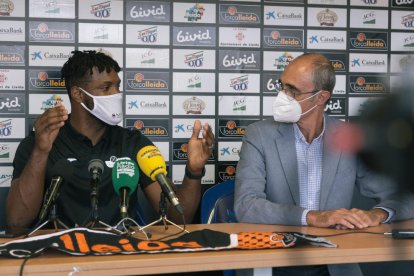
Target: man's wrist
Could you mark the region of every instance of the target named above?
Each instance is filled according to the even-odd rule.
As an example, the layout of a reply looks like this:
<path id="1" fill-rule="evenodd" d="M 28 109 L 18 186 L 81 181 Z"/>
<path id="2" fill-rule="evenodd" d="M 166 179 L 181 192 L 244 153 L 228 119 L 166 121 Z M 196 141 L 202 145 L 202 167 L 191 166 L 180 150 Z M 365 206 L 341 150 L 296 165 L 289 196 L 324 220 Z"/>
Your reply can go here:
<path id="1" fill-rule="evenodd" d="M 190 170 L 188 166 L 189 165 L 186 165 L 185 170 L 185 177 L 190 178 L 188 179 L 200 180 L 203 176 L 204 178 L 205 172 L 205 168 L 204 166 L 201 170 L 201 172 L 195 173 Z"/>

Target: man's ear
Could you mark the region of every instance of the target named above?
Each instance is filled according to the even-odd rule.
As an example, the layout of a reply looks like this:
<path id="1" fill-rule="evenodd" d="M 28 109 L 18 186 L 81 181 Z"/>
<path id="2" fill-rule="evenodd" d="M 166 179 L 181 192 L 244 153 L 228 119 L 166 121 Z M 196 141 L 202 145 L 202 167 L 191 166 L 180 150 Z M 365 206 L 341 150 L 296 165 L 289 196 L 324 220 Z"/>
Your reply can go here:
<path id="1" fill-rule="evenodd" d="M 80 90 L 78 86 L 72 86 L 70 92 L 71 98 L 72 98 L 74 102 L 81 103 L 83 99 L 83 94 L 81 90 Z"/>
<path id="2" fill-rule="evenodd" d="M 329 91 L 325 90 L 321 90 L 321 91 L 318 98 L 318 105 L 325 105 L 327 103 L 331 96 L 331 93 Z"/>

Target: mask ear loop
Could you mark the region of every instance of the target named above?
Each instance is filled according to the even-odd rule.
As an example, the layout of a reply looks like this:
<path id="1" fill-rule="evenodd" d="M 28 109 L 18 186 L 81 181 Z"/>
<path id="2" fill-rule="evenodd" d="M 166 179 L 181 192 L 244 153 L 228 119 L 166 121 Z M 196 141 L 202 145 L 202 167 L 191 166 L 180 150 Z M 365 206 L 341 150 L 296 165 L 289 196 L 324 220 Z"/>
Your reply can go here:
<path id="1" fill-rule="evenodd" d="M 302 116 L 308 114 L 310 112 L 315 109 L 318 105 L 316 105 L 314 106 L 305 112 L 300 115 Z M 309 99 L 315 96 L 321 92 L 323 91 L 321 90 L 318 91 L 318 92 L 310 96 L 309 97 L 299 101 L 297 102 L 301 102 Z"/>

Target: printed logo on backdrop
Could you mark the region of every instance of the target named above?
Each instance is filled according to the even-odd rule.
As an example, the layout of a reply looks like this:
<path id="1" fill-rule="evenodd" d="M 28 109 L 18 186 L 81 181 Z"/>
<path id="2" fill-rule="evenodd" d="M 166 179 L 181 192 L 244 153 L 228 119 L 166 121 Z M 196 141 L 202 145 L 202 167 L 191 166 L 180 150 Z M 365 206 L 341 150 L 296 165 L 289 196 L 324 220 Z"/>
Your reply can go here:
<path id="1" fill-rule="evenodd" d="M 391 14 L 391 28 L 394 29 L 406 30 L 410 30 L 414 29 L 414 11 L 409 11 L 393 10 Z"/>
<path id="2" fill-rule="evenodd" d="M 173 72 L 173 91 L 176 92 L 215 92 L 215 73 L 195 73 L 177 72 Z"/>
<path id="3" fill-rule="evenodd" d="M 361 113 L 366 107 L 369 104 L 373 101 L 378 100 L 376 99 L 380 99 L 383 97 L 349 97 L 349 105 L 348 116 L 357 116 L 361 115 Z"/>
<path id="4" fill-rule="evenodd" d="M 260 96 L 219 96 L 219 115 L 225 115 L 244 116 L 242 115 L 251 116 L 256 116 L 260 115 Z"/>
<path id="5" fill-rule="evenodd" d="M 388 10 L 380 10 L 350 9 L 350 28 L 356 28 L 361 29 L 359 28 L 382 29 L 388 29 Z"/>
<path id="6" fill-rule="evenodd" d="M 193 128 L 195 119 L 191 119 L 175 118 L 172 124 L 173 138 L 190 138 L 193 132 Z M 206 122 L 207 123 L 209 124 L 214 134 L 215 130 L 215 119 L 203 119 L 202 118 L 201 123 L 203 126 Z M 202 135 L 200 132 L 199 139 L 200 137 L 201 139 Z"/>
<path id="7" fill-rule="evenodd" d="M 9 93 L 11 94 L 4 93 L 0 93 L 0 114 L 24 114 L 25 112 L 25 94 L 23 93 Z"/>
<path id="8" fill-rule="evenodd" d="M 3 66 L 24 66 L 25 64 L 25 46 L 23 45 L 0 45 L 0 65 Z"/>
<path id="9" fill-rule="evenodd" d="M 264 25 L 275 25 L 282 26 L 280 25 L 289 26 L 304 26 L 304 7 L 293 7 L 271 6 L 264 6 Z"/>
<path id="10" fill-rule="evenodd" d="M 125 121 L 125 127 L 132 130 L 136 129 L 138 130 L 143 134 L 149 137 L 169 137 L 169 120 L 167 119 L 145 119 L 131 118 L 127 118 Z"/>
<path id="11" fill-rule="evenodd" d="M 4 20 L 6 21 L 2 21 L 2 25 L 0 28 L 0 35 L 1 41 L 25 41 L 25 22 L 23 21 L 8 21 Z M 0 11 L 1 9 L 1 3 L 0 5 Z"/>
<path id="12" fill-rule="evenodd" d="M 390 72 L 393 73 L 397 73 L 406 72 L 408 69 L 410 65 L 414 64 L 414 56 L 410 55 L 411 54 L 406 55 L 402 54 L 391 54 L 390 63 L 391 61 Z"/>
<path id="13" fill-rule="evenodd" d="M 238 73 L 234 74 L 230 73 L 219 73 L 219 92 L 239 93 L 243 92 L 244 93 L 260 93 L 260 74 L 248 74 Z"/>
<path id="14" fill-rule="evenodd" d="M 275 3 L 282 4 L 280 3 L 293 4 L 305 4 L 305 0 L 265 0 L 264 2 L 271 3 Z M 260 2 L 259 0 L 258 2 Z"/>
<path id="15" fill-rule="evenodd" d="M 30 45 L 29 48 L 30 57 L 29 58 L 29 65 L 34 66 L 62 66 L 68 59 L 71 55 L 71 51 L 73 51 L 75 47 L 70 47 L 48 46 L 42 46 Z"/>
<path id="16" fill-rule="evenodd" d="M 323 54 L 329 59 L 336 73 L 337 72 L 347 72 L 348 68 L 348 64 L 349 60 L 348 59 L 348 55 L 344 53 L 321 53 Z"/>
<path id="17" fill-rule="evenodd" d="M 14 3 L 10 0 L 1 0 L 0 3 L 0 16 L 10 16 L 14 9 Z"/>
<path id="18" fill-rule="evenodd" d="M 187 49 L 173 49 L 173 68 L 176 69 L 192 69 L 190 70 L 198 69 L 202 70 L 207 69 L 215 70 L 215 50 L 209 50 Z"/>
<path id="19" fill-rule="evenodd" d="M 65 22 L 49 22 L 29 21 L 29 42 L 52 42 L 71 43 L 75 43 L 75 23 Z"/>
<path id="20" fill-rule="evenodd" d="M 126 21 L 141 21 L 162 22 L 170 22 L 170 2 L 154 1 L 126 1 Z"/>
<path id="21" fill-rule="evenodd" d="M 64 101 L 61 96 L 57 94 L 54 94 L 42 102 L 42 104 L 40 108 L 41 110 L 45 111 L 56 106 L 57 104 L 64 103 Z"/>
<path id="22" fill-rule="evenodd" d="M 78 5 L 79 13 L 78 12 L 79 19 L 88 19 L 111 20 L 123 20 L 123 1 L 98 0 L 92 1 L 79 1 Z"/>
<path id="23" fill-rule="evenodd" d="M 414 35 L 413 33 L 403 32 L 392 32 L 391 35 L 391 50 L 394 51 L 413 51 L 414 47 Z"/>
<path id="24" fill-rule="evenodd" d="M 386 73 L 387 71 L 387 54 L 352 54 L 352 52 L 349 56 L 350 63 L 350 67 L 349 71 L 352 72 L 363 72 L 382 73 Z"/>
<path id="25" fill-rule="evenodd" d="M 79 23 L 79 30 L 83 30 L 78 33 L 80 43 L 94 43 L 115 44 L 123 44 L 123 31 L 124 27 L 123 24 L 114 24 L 92 23 Z"/>
<path id="26" fill-rule="evenodd" d="M 379 76 L 375 75 L 376 76 L 364 75 L 352 75 L 350 76 L 349 77 L 349 85 L 350 89 L 349 93 L 356 93 L 361 94 L 361 93 L 365 94 L 372 93 L 387 93 L 387 85 L 388 81 L 387 77 L 383 76 Z"/>
<path id="27" fill-rule="evenodd" d="M 61 103 L 67 107 L 69 114 L 71 110 L 71 107 L 69 103 L 69 96 L 66 94 L 39 94 L 35 93 L 37 94 L 29 94 L 29 100 L 28 98 L 29 108 L 29 114 L 41 114 L 48 109 L 55 107 L 58 103 Z"/>
<path id="28" fill-rule="evenodd" d="M 126 24 L 126 44 L 151 45 L 170 45 L 169 38 L 169 26 L 163 25 L 136 25 Z"/>
<path id="29" fill-rule="evenodd" d="M 169 96 L 163 96 L 157 95 L 159 96 L 147 95 L 126 95 L 125 100 L 126 108 L 125 106 L 126 115 L 169 115 Z"/>
<path id="30" fill-rule="evenodd" d="M 342 116 L 346 115 L 346 98 L 343 98 L 331 97 L 325 107 L 324 111 L 329 115 L 338 115 Z"/>
<path id="31" fill-rule="evenodd" d="M 29 17 L 37 17 L 58 18 L 75 18 L 75 5 L 74 1 L 60 0 L 59 1 L 55 0 L 47 0 L 43 1 L 29 1 Z"/>
<path id="32" fill-rule="evenodd" d="M 16 151 L 19 144 L 19 142 L 11 142 L 5 143 L 7 142 L 1 142 L 0 145 L 0 163 L 9 163 L 13 162 L 15 154 Z"/>
<path id="33" fill-rule="evenodd" d="M 0 139 L 7 139 L 24 138 L 25 136 L 25 118 L 0 118 Z"/>
<path id="34" fill-rule="evenodd" d="M 111 1 L 103 1 L 103 2 L 91 5 L 90 6 L 90 12 L 94 17 L 99 18 L 107 18 L 111 16 Z"/>
<path id="35" fill-rule="evenodd" d="M 327 28 L 335 27 L 339 27 L 346 28 L 347 24 L 347 9 L 343 9 L 319 8 L 307 8 L 308 16 L 307 20 L 308 22 L 308 26 L 319 27 L 329 27 Z"/>
<path id="36" fill-rule="evenodd" d="M 126 48 L 126 56 L 128 57 L 126 60 L 126 67 L 131 68 L 160 68 L 169 69 L 169 49 L 163 48 Z"/>
<path id="37" fill-rule="evenodd" d="M 11 166 L 3 166 L 0 174 L 0 188 L 3 187 L 10 187 L 13 174 L 13 167 Z"/>
<path id="38" fill-rule="evenodd" d="M 243 137 L 246 131 L 248 125 L 257 121 L 259 120 L 257 119 L 233 120 L 223 119 L 219 119 L 219 138 L 239 138 Z"/>
<path id="39" fill-rule="evenodd" d="M 201 99 L 194 96 L 192 97 L 187 99 L 183 101 L 182 107 L 186 113 L 187 114 L 194 114 L 198 115 L 203 114 L 203 112 L 206 107 L 206 103 Z"/>
<path id="40" fill-rule="evenodd" d="M 388 1 L 390 0 L 352 0 L 350 1 L 351 6 L 369 6 L 384 7 L 388 7 Z"/>
<path id="41" fill-rule="evenodd" d="M 24 90 L 25 88 L 25 70 L 17 69 L 0 69 L 0 90 Z"/>
<path id="42" fill-rule="evenodd" d="M 175 107 L 173 110 L 173 115 L 208 115 L 215 116 L 215 96 L 173 96 L 173 106 Z"/>
<path id="43" fill-rule="evenodd" d="M 258 5 L 245 5 L 223 4 L 219 4 L 219 13 L 220 15 L 219 19 L 219 23 L 224 24 L 261 24 L 261 7 Z"/>
<path id="44" fill-rule="evenodd" d="M 256 48 L 260 47 L 260 28 L 252 28 L 230 27 L 220 27 L 219 32 L 219 46 L 224 47 L 245 47 Z"/>
<path id="45" fill-rule="evenodd" d="M 263 56 L 264 63 L 263 70 L 279 71 L 283 71 L 288 64 L 299 55 L 303 54 L 303 52 L 276 52 L 264 51 Z"/>
<path id="46" fill-rule="evenodd" d="M 277 95 L 276 90 L 275 82 L 279 79 L 280 75 L 280 73 L 265 73 L 263 74 L 262 75 L 263 87 L 262 91 L 265 93 L 273 93 L 273 95 Z"/>
<path id="47" fill-rule="evenodd" d="M 219 164 L 218 167 L 218 182 L 222 182 L 228 180 L 235 180 L 236 170 L 237 163 L 232 163 L 234 164 Z"/>
<path id="48" fill-rule="evenodd" d="M 196 3 L 173 3 L 173 11 L 174 9 L 173 18 L 173 22 L 194 23 L 216 23 L 216 4 Z"/>
<path id="49" fill-rule="evenodd" d="M 34 69 L 30 69 L 29 72 L 29 90 L 37 90 L 41 89 L 41 90 L 45 89 L 50 90 L 48 89 L 61 90 L 65 90 L 65 81 L 61 79 L 61 75 L 60 70 L 46 70 L 48 71 Z"/>
<path id="50" fill-rule="evenodd" d="M 187 160 L 188 156 L 188 143 L 186 142 L 173 142 L 173 161 L 180 161 Z M 214 153 L 212 153 L 209 157 L 208 161 L 213 161 L 214 159 Z"/>
<path id="51" fill-rule="evenodd" d="M 308 0 L 308 4 L 321 4 L 338 5 L 347 5 L 347 0 Z"/>
<path id="52" fill-rule="evenodd" d="M 239 161 L 239 155 L 241 147 L 242 142 L 219 142 L 218 145 L 219 150 L 218 155 L 218 161 Z"/>
<path id="53" fill-rule="evenodd" d="M 126 86 L 127 84 L 126 90 L 136 92 L 143 92 L 143 91 L 147 92 L 151 91 L 156 92 L 168 92 L 169 90 L 170 76 L 169 72 L 160 72 L 126 71 Z"/>
<path id="54" fill-rule="evenodd" d="M 308 34 L 307 49 L 333 49 L 346 50 L 346 31 L 333 31 L 313 30 L 308 30 Z"/>
<path id="55" fill-rule="evenodd" d="M 346 93 L 347 84 L 346 80 L 346 76 L 344 75 L 338 75 L 338 73 L 335 77 L 336 79 L 336 83 L 334 88 L 332 92 L 333 95 L 345 95 Z"/>
<path id="56" fill-rule="evenodd" d="M 362 50 L 366 49 L 371 50 L 388 50 L 388 33 L 386 32 L 350 32 L 349 42 L 350 40 L 349 49 L 351 50 L 355 49 Z"/>
<path id="57" fill-rule="evenodd" d="M 173 26 L 173 46 L 199 46 L 212 47 L 216 46 L 216 28 L 214 27 L 199 26 L 191 27 L 177 26 Z"/>
<path id="58" fill-rule="evenodd" d="M 219 53 L 220 66 L 219 67 L 220 70 L 260 70 L 261 66 L 260 61 L 260 51 L 246 51 L 224 50 L 220 50 Z"/>
<path id="59" fill-rule="evenodd" d="M 402 7 L 400 8 L 409 7 L 414 7 L 414 0 L 392 0 L 392 7 Z"/>
<path id="60" fill-rule="evenodd" d="M 265 28 L 263 31 L 263 40 L 265 48 L 298 48 L 303 49 L 304 45 L 303 41 L 304 39 L 304 30 L 287 29 L 283 29 Z"/>

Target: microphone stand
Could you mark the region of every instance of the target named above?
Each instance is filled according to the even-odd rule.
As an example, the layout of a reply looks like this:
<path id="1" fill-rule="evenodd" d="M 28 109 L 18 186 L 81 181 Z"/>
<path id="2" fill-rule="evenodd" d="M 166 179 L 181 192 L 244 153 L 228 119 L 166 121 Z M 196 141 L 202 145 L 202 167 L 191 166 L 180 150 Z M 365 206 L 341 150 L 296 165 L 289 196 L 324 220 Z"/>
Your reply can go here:
<path id="1" fill-rule="evenodd" d="M 57 215 L 57 211 L 56 204 L 55 200 L 53 200 L 51 205 L 50 206 L 49 216 L 48 219 L 38 226 L 28 234 L 27 235 L 27 236 L 31 236 L 33 234 L 37 231 L 41 229 L 49 223 L 52 223 L 54 226 L 55 231 L 58 231 L 59 229 L 58 225 L 66 229 L 69 229 L 69 227 L 60 220 Z"/>
<path id="2" fill-rule="evenodd" d="M 160 197 L 159 208 L 160 218 L 147 225 L 138 229 L 141 231 L 148 227 L 156 224 L 162 221 L 166 231 L 168 228 L 168 223 L 178 228 L 187 233 L 189 233 L 189 231 L 171 221 L 167 218 L 167 209 L 166 196 L 164 192 L 163 191 L 160 193 Z"/>

